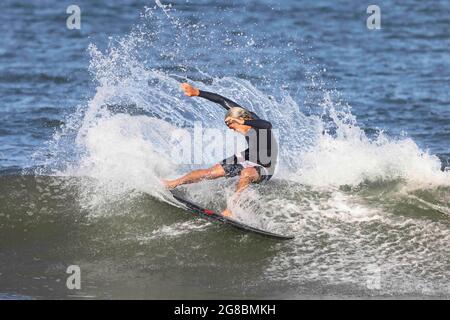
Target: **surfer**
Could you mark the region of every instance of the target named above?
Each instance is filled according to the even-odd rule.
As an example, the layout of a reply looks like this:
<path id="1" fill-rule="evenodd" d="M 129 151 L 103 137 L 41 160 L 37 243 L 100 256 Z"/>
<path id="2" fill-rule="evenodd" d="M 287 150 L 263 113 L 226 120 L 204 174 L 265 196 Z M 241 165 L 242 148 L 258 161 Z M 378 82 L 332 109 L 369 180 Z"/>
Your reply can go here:
<path id="1" fill-rule="evenodd" d="M 223 177 L 228 178 L 238 176 L 240 177 L 236 186 L 236 193 L 239 193 L 252 183 L 258 183 L 270 180 L 274 172 L 278 153 L 277 144 L 272 132 L 272 126 L 270 122 L 259 118 L 256 114 L 242 107 L 236 103 L 220 95 L 195 88 L 187 83 L 183 83 L 181 86 L 185 94 L 190 97 L 201 97 L 220 105 L 227 111 L 224 120 L 228 128 L 244 135 L 249 148 L 242 152 L 225 159 L 219 163 L 209 168 L 192 171 L 177 179 L 171 180 L 164 180 L 165 187 L 172 189 L 184 184 L 194 183 L 206 179 L 215 179 Z M 228 217 L 233 214 L 227 207 L 222 213 L 222 215 Z"/>

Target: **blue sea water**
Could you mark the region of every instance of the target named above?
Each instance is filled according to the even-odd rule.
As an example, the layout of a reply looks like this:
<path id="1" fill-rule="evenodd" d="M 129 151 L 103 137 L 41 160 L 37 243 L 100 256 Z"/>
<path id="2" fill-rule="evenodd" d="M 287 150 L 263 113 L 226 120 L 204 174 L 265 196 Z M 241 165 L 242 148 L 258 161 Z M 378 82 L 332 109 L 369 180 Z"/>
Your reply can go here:
<path id="1" fill-rule="evenodd" d="M 185 45 L 202 69 L 218 76 L 234 76 L 250 79 L 255 86 L 260 86 L 261 78 L 265 77 L 284 85 L 300 105 L 317 108 L 318 101 L 304 98 L 308 83 L 304 81 L 308 69 L 315 68 L 326 71 L 320 75 L 326 86 L 339 91 L 358 119 L 358 123 L 365 129 L 381 129 L 393 135 L 407 134 L 421 147 L 448 158 L 450 132 L 449 85 L 450 81 L 449 32 L 449 6 L 447 1 L 434 1 L 430 3 L 421 1 L 380 1 L 381 15 L 381 30 L 370 30 L 366 27 L 367 5 L 361 2 L 305 1 L 252 1 L 243 3 L 239 1 L 210 2 L 206 1 L 179 1 L 171 3 L 176 12 L 174 16 L 184 16 L 189 23 L 202 23 L 206 33 L 221 33 L 220 26 L 213 26 L 219 21 L 226 26 L 226 32 L 233 34 L 241 33 L 259 39 L 256 59 L 262 64 L 259 68 L 239 63 L 252 51 L 219 43 Z M 36 165 L 31 156 L 51 138 L 52 134 L 77 105 L 85 102 L 94 93 L 95 85 L 87 70 L 89 62 L 87 47 L 91 42 L 104 49 L 109 38 L 127 34 L 137 22 L 144 6 L 153 7 L 153 1 L 124 1 L 113 3 L 78 1 L 82 14 L 81 30 L 66 29 L 66 9 L 70 3 L 62 1 L 3 1 L 1 10 L 0 83 L 1 122 L 0 127 L 0 165 L 2 169 L 14 167 L 19 168 Z M 311 62 L 303 64 L 293 52 L 281 49 L 290 44 Z M 176 40 L 162 33 L 163 42 L 167 43 Z M 171 61 L 154 61 L 169 68 Z M 271 65 L 266 69 L 265 65 L 269 60 Z M 277 49 L 282 52 L 278 57 Z"/>
<path id="2" fill-rule="evenodd" d="M 122 298 L 287 298 L 327 296 L 429 296 L 448 297 L 450 290 L 450 264 L 448 259 L 450 175 L 443 170 L 450 165 L 450 3 L 446 1 L 377 1 L 381 11 L 381 29 L 369 30 L 366 24 L 368 3 L 357 1 L 83 1 L 5 1 L 0 4 L 0 259 L 4 264 L 0 271 L 0 291 L 7 297 L 63 298 L 77 296 L 64 287 L 65 268 L 70 263 L 80 264 L 89 279 L 79 297 Z M 256 202 L 267 203 L 268 209 L 255 213 L 298 235 L 290 245 L 267 242 L 178 216 L 181 210 L 168 205 L 156 178 L 168 173 L 167 138 L 174 126 L 186 128 L 194 120 L 212 127 L 222 125 L 222 111 L 207 103 L 187 100 L 177 86 L 184 81 L 226 95 L 270 118 L 280 131 L 280 149 L 286 168 L 275 181 L 276 190 L 262 188 Z M 218 185 L 207 184 L 187 192 L 194 198 L 219 209 L 224 203 L 223 195 L 234 186 L 228 181 Z M 73 3 L 81 8 L 81 29 L 68 30 L 66 8 Z M 174 171 L 180 175 L 187 167 L 179 167 Z"/>

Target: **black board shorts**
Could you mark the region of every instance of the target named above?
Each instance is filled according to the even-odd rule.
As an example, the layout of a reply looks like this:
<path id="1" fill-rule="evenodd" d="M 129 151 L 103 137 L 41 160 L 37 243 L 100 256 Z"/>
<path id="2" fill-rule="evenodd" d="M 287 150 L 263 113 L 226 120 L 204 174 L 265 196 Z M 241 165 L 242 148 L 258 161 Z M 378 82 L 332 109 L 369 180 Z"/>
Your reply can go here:
<path id="1" fill-rule="evenodd" d="M 234 177 L 240 175 L 241 171 L 245 168 L 244 167 L 243 165 L 238 163 L 236 164 L 227 164 L 223 162 L 219 165 L 221 165 L 225 172 L 225 177 L 228 178 Z M 257 171 L 259 175 L 259 179 L 253 183 L 258 183 L 265 182 L 269 181 L 272 177 L 273 176 L 268 174 L 267 169 L 261 166 L 254 166 L 254 167 Z"/>

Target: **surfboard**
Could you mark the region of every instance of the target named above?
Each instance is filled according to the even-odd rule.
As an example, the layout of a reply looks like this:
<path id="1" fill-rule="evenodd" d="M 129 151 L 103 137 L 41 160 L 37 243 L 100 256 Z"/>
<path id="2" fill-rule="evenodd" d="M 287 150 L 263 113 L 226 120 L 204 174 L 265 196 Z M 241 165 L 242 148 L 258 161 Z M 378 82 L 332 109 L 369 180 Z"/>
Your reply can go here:
<path id="1" fill-rule="evenodd" d="M 171 192 L 173 196 L 177 201 L 181 203 L 190 211 L 205 219 L 222 223 L 231 226 L 240 230 L 260 235 L 266 237 L 281 240 L 290 240 L 296 238 L 291 235 L 282 235 L 263 230 L 243 223 L 239 221 L 222 215 L 212 210 L 207 209 L 202 206 L 184 198 L 184 197 L 175 191 L 172 190 Z"/>

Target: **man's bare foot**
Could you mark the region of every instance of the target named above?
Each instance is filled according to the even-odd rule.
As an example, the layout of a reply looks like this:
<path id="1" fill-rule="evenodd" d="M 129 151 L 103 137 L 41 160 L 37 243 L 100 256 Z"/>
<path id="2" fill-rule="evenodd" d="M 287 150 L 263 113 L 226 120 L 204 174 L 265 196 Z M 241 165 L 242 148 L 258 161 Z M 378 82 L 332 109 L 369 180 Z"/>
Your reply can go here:
<path id="1" fill-rule="evenodd" d="M 222 216 L 227 217 L 227 218 L 232 217 L 233 214 L 232 213 L 229 209 L 225 209 L 221 214 Z"/>

